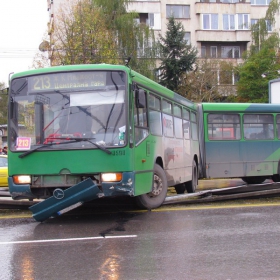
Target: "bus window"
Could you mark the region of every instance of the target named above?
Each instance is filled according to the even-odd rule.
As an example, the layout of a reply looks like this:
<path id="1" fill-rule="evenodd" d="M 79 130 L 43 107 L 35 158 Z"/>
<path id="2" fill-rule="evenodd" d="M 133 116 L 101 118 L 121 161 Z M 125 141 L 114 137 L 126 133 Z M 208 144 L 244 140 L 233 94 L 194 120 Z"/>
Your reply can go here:
<path id="1" fill-rule="evenodd" d="M 280 138 L 280 116 L 279 113 L 276 117 L 277 129 L 277 136 L 279 140 Z"/>
<path id="2" fill-rule="evenodd" d="M 147 121 L 147 117 L 146 98 L 146 93 L 145 91 L 143 96 L 144 98 L 143 102 L 144 108 L 141 108 L 134 106 L 135 118 L 135 143 L 136 145 L 142 141 L 142 140 L 148 136 Z"/>
<path id="3" fill-rule="evenodd" d="M 244 114 L 243 119 L 244 135 L 245 139 L 253 140 L 258 139 L 274 139 L 274 134 L 273 115 L 271 114 Z"/>
<path id="4" fill-rule="evenodd" d="M 176 105 L 174 105 L 174 116 L 176 116 L 180 118 L 182 117 L 182 111 L 181 107 L 180 107 Z"/>
<path id="5" fill-rule="evenodd" d="M 162 103 L 162 110 L 163 112 L 168 114 L 172 114 L 172 106 L 171 102 L 165 101 L 167 100 L 163 100 Z"/>
<path id="6" fill-rule="evenodd" d="M 238 114 L 208 114 L 207 118 L 208 122 L 208 139 L 211 140 L 239 140 L 240 138 L 240 118 Z"/>
<path id="7" fill-rule="evenodd" d="M 149 125 L 151 134 L 161 136 L 162 134 L 162 127 L 161 112 L 150 110 L 149 113 Z"/>
<path id="8" fill-rule="evenodd" d="M 183 138 L 182 120 L 182 108 L 177 105 L 174 105 L 174 129 L 175 137 L 178 138 Z"/>
<path id="9" fill-rule="evenodd" d="M 184 108 L 183 109 L 183 119 L 186 120 L 190 120 L 190 112 Z"/>
<path id="10" fill-rule="evenodd" d="M 154 109 L 160 111 L 160 99 L 152 94 L 150 94 L 149 97 L 149 108 Z"/>
<path id="11" fill-rule="evenodd" d="M 164 136 L 171 137 L 173 137 L 173 116 L 165 114 L 163 114 L 163 130 Z"/>
<path id="12" fill-rule="evenodd" d="M 149 96 L 149 126 L 151 134 L 161 136 L 162 134 L 162 122 L 160 108 L 160 99 L 157 97 L 151 94 Z"/>
<path id="13" fill-rule="evenodd" d="M 190 112 L 184 108 L 183 109 L 183 122 L 184 138 L 186 139 L 190 139 Z"/>
<path id="14" fill-rule="evenodd" d="M 165 100 L 163 100 L 162 103 L 162 111 L 168 114 L 163 114 L 163 132 L 165 136 L 169 137 L 173 137 L 173 125 L 174 127 L 173 120 L 173 116 L 171 116 L 172 112 L 172 106 L 171 102 L 169 102 Z"/>
<path id="15" fill-rule="evenodd" d="M 178 138 L 183 138 L 182 122 L 182 119 L 180 118 L 174 117 L 174 127 L 175 137 Z"/>
<path id="16" fill-rule="evenodd" d="M 193 112 L 191 112 L 191 131 L 192 139 L 194 140 L 198 140 L 197 122 L 196 114 Z"/>

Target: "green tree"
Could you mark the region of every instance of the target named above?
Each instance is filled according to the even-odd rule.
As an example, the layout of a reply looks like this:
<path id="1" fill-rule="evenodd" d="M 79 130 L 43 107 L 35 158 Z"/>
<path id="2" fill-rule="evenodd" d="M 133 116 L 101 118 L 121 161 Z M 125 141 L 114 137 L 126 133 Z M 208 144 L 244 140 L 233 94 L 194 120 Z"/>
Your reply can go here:
<path id="1" fill-rule="evenodd" d="M 274 26 L 276 22 L 275 17 L 276 19 L 276 13 L 280 12 L 279 11 L 279 4 L 278 0 L 271 0 L 271 1 L 266 12 L 266 14 L 264 18 L 260 18 L 256 23 L 251 26 L 252 42 L 251 46 L 250 47 L 250 53 L 252 54 L 257 52 L 262 49 L 263 44 L 267 45 L 267 40 L 271 35 L 268 31 L 268 26 Z M 279 40 L 278 36 L 278 32 L 274 32 L 271 39 L 270 37 L 270 43 L 278 44 L 277 43 Z"/>
<path id="2" fill-rule="evenodd" d="M 93 0 L 94 3 L 100 7 L 103 12 L 104 19 L 106 20 L 107 28 L 113 32 L 115 36 L 115 40 L 117 44 L 118 54 L 123 63 L 126 58 L 130 57 L 131 59 L 129 64 L 133 69 L 146 76 L 153 79 L 155 78 L 154 71 L 156 64 L 157 47 L 153 30 L 148 27 L 145 23 L 137 23 L 136 20 L 139 16 L 138 13 L 131 11 L 127 12 L 128 3 L 132 0 L 121 0 L 117 1 L 113 0 Z"/>
<path id="3" fill-rule="evenodd" d="M 172 90 L 177 90 L 180 86 L 182 82 L 182 76 L 187 72 L 193 70 L 193 66 L 196 60 L 197 53 L 197 49 L 193 47 L 184 40 L 185 32 L 184 28 L 181 22 L 176 22 L 174 17 L 170 17 L 167 24 L 167 30 L 164 37 L 160 34 L 159 41 L 161 66 L 156 69 L 161 73 L 159 74 L 160 84 Z"/>
<path id="4" fill-rule="evenodd" d="M 135 13 L 126 11 L 126 6 L 129 0 L 123 0 L 119 1 L 111 0 L 104 1 L 96 0 L 82 0 L 74 3 L 74 5 L 65 5 L 56 19 L 52 36 L 52 40 L 51 44 L 54 44 L 54 50 L 52 58 L 52 65 L 66 64 L 99 63 L 124 64 L 127 58 L 131 56 L 130 66 L 135 70 L 149 77 L 153 77 L 153 71 L 155 67 L 155 58 L 156 50 L 153 31 L 147 26 L 142 24 L 137 24 L 135 20 L 139 15 Z"/>
<path id="5" fill-rule="evenodd" d="M 8 108 L 8 97 L 7 88 L 5 84 L 0 82 L 0 125 L 5 124 L 7 124 Z"/>
<path id="6" fill-rule="evenodd" d="M 54 51 L 52 55 L 52 65 L 69 64 L 78 64 L 103 63 L 101 62 L 113 63 L 117 63 L 117 56 L 116 47 L 112 32 L 106 28 L 106 26 L 101 9 L 94 5 L 91 0 L 75 1 L 73 5 L 66 5 L 62 7 L 55 21 L 51 44 L 54 46 Z"/>
<path id="7" fill-rule="evenodd" d="M 47 34 L 47 32 L 45 32 L 44 36 L 43 34 L 42 42 L 39 47 L 39 50 L 35 55 L 33 59 L 32 68 L 38 69 L 39 68 L 49 67 L 50 65 L 48 54 L 50 51 L 50 47 L 49 38 Z"/>
<path id="8" fill-rule="evenodd" d="M 274 48 L 268 43 L 268 45 L 263 44 L 261 50 L 248 56 L 245 60 L 244 64 L 238 67 L 239 75 L 240 78 L 237 84 L 237 92 L 236 101 L 242 102 L 268 103 L 268 81 L 278 77 L 277 70 L 280 70 L 280 58 L 278 53 L 276 53 Z M 264 73 L 265 77 L 261 78 Z M 270 37 L 266 40 L 269 41 Z"/>
<path id="9" fill-rule="evenodd" d="M 235 94 L 232 84 L 232 77 L 234 69 L 232 64 L 222 61 L 210 59 L 202 59 L 204 60 L 199 60 L 199 62 L 196 66 L 195 70 L 185 74 L 181 84 L 177 92 L 194 102 L 213 102 L 228 101 L 231 96 Z"/>
<path id="10" fill-rule="evenodd" d="M 252 39 L 252 43 L 249 51 L 244 53 L 243 58 L 245 62 L 237 67 L 239 77 L 239 81 L 237 83 L 237 95 L 235 100 L 239 102 L 254 102 L 259 103 L 268 102 L 268 81 L 279 77 L 278 72 L 280 68 L 279 40 L 279 36 L 277 32 L 268 33 L 268 22 L 273 26 L 275 23 L 275 19 L 276 15 L 279 10 L 279 5 L 278 0 L 272 0 L 269 5 L 265 17 L 258 20 L 258 22 L 251 27 Z M 264 78 L 261 77 L 265 74 Z"/>

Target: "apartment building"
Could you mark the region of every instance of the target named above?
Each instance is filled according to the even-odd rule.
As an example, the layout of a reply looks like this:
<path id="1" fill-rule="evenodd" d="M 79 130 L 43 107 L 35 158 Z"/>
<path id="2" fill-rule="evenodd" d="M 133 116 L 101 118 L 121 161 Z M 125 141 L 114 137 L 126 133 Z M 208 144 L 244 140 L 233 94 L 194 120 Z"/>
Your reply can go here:
<path id="1" fill-rule="evenodd" d="M 266 11 L 271 0 L 203 0 L 199 1 L 195 0 L 136 0 L 129 3 L 128 11 L 136 11 L 139 15 L 138 23 L 147 23 L 154 31 L 157 36 L 160 32 L 163 36 L 166 31 L 166 25 L 169 17 L 173 15 L 175 19 L 181 21 L 186 32 L 185 39 L 198 49 L 200 58 L 208 58 L 229 60 L 233 63 L 237 64 L 241 61 L 242 53 L 250 47 L 251 39 L 251 35 L 250 26 L 265 16 Z M 54 17 L 60 5 L 72 1 L 70 0 L 47 0 L 48 4 L 48 9 L 50 17 L 49 24 L 50 36 Z M 279 32 L 279 28 L 280 20 L 277 21 L 274 27 L 267 21 L 267 27 L 269 31 L 274 31 Z"/>

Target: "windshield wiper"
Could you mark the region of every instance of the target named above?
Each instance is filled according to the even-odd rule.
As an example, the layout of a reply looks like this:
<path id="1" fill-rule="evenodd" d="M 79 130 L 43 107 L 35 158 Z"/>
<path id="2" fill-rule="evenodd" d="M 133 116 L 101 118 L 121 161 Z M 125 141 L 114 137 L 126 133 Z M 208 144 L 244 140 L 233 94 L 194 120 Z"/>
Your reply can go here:
<path id="1" fill-rule="evenodd" d="M 52 138 L 50 139 L 63 140 L 71 140 L 66 142 L 61 142 L 45 144 L 39 146 L 20 155 L 19 154 L 19 158 L 22 158 L 32 153 L 37 150 L 41 149 L 42 148 L 49 147 L 54 145 L 58 145 L 65 144 L 74 143 L 84 141 L 86 141 L 92 144 L 101 150 L 107 153 L 107 154 L 111 154 L 112 152 L 104 147 L 89 140 L 96 139 L 94 138 Z"/>
<path id="2" fill-rule="evenodd" d="M 76 137 L 78 138 L 72 137 L 67 138 L 59 137 L 57 138 L 53 138 L 51 139 L 56 139 L 60 140 L 58 139 L 67 140 L 73 140 L 77 142 L 86 141 L 94 145 L 95 146 L 108 154 L 111 154 L 112 152 L 106 148 L 104 147 L 103 146 L 91 141 L 92 140 L 96 138 L 84 138 Z M 72 142 L 70 141 L 68 142 L 64 142 L 67 143 Z"/>

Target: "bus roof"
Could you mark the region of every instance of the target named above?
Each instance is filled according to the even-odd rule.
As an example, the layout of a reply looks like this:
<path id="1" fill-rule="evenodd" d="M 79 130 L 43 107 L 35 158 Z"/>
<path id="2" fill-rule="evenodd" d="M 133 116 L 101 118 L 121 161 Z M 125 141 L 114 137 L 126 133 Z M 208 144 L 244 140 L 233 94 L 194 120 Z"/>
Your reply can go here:
<path id="1" fill-rule="evenodd" d="M 126 72 L 130 71 L 129 68 L 124 65 L 120 65 L 102 64 L 79 64 L 75 65 L 69 65 L 55 66 L 43 68 L 34 69 L 16 73 L 12 75 L 12 79 L 17 78 L 23 76 L 27 76 L 31 75 L 48 73 L 57 72 L 73 71 L 86 70 L 98 69 L 99 70 L 119 70 L 126 71 Z"/>
<path id="2" fill-rule="evenodd" d="M 197 105 L 193 102 L 187 99 L 173 91 L 172 91 L 167 88 L 148 78 L 132 70 L 133 80 L 134 81 L 144 86 L 149 89 L 161 94 L 162 95 L 166 97 L 174 100 L 182 104 L 191 108 L 196 109 Z"/>
<path id="3" fill-rule="evenodd" d="M 280 104 L 276 104 L 250 103 L 201 103 L 204 112 L 239 112 L 254 113 L 252 112 L 265 113 L 267 112 L 272 113 L 280 113 Z"/>
<path id="4" fill-rule="evenodd" d="M 196 104 L 176 93 L 159 84 L 124 65 L 118 65 L 108 64 L 102 63 L 104 64 L 86 64 L 70 65 L 56 66 L 44 68 L 35 69 L 16 73 L 12 75 L 11 79 L 27 76 L 35 75 L 40 74 L 60 72 L 76 71 L 80 71 L 101 70 L 118 70 L 127 72 L 128 76 L 130 73 L 132 80 L 142 85 L 146 88 L 156 92 L 167 98 L 177 101 L 179 103 L 194 109 L 196 109 Z"/>

